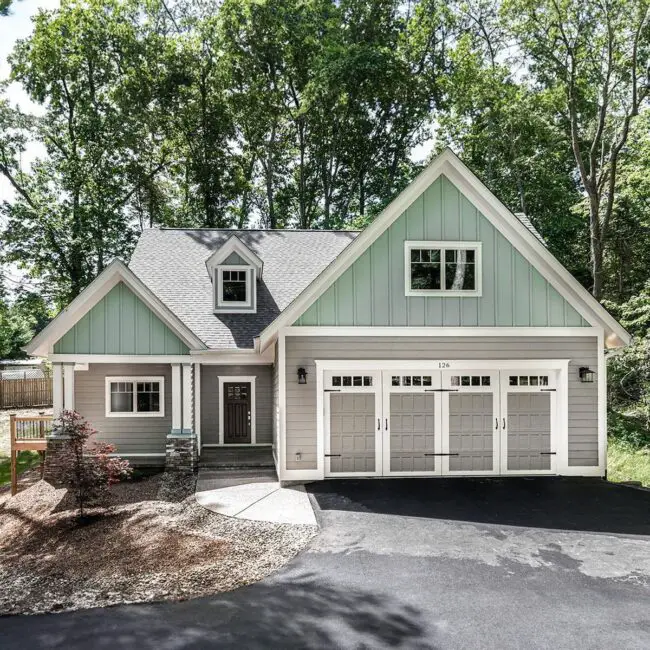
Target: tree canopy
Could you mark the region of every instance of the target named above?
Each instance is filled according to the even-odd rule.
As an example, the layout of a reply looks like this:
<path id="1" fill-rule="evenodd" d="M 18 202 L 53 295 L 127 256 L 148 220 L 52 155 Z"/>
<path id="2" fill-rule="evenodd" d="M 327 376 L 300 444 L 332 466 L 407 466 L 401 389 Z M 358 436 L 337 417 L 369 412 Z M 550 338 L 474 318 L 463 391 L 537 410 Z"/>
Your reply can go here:
<path id="1" fill-rule="evenodd" d="M 433 153 L 449 144 L 512 211 L 526 213 L 544 236 L 551 250 L 597 298 L 620 304 L 641 293 L 647 281 L 650 250 L 648 207 L 650 157 L 647 62 L 650 51 L 649 3 L 645 0 L 606 0 L 602 2 L 515 0 L 199 0 L 63 0 L 59 9 L 36 14 L 32 36 L 15 44 L 8 82 L 18 82 L 41 109 L 38 114 L 25 113 L 0 96 L 0 172 L 14 189 L 15 199 L 2 205 L 2 263 L 17 265 L 34 280 L 44 304 L 55 311 L 79 293 L 115 255 L 127 259 L 142 229 L 150 226 L 308 228 L 346 228 L 366 225 L 414 176 L 425 161 L 414 157 L 423 145 Z M 27 166 L 24 155 L 36 142 L 43 153 Z"/>

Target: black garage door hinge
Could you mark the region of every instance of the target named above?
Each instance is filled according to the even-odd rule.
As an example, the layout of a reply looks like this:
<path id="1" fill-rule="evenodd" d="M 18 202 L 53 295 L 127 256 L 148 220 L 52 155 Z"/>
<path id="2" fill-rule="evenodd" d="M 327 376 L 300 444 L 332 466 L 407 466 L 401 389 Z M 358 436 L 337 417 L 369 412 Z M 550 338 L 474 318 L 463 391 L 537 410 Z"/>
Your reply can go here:
<path id="1" fill-rule="evenodd" d="M 459 456 L 459 453 L 425 453 L 424 456 Z"/>
<path id="2" fill-rule="evenodd" d="M 458 392 L 459 389 L 435 388 L 437 389 L 425 389 L 424 393 L 425 392 Z"/>
<path id="3" fill-rule="evenodd" d="M 555 455 L 558 453 L 556 452 L 540 452 L 540 455 Z"/>
<path id="4" fill-rule="evenodd" d="M 341 457 L 341 454 L 325 454 L 325 457 Z"/>
<path id="5" fill-rule="evenodd" d="M 340 389 L 324 389 L 324 392 L 341 392 Z"/>
<path id="6" fill-rule="evenodd" d="M 556 392 L 556 389 L 554 388 L 543 388 L 542 387 L 541 392 Z"/>

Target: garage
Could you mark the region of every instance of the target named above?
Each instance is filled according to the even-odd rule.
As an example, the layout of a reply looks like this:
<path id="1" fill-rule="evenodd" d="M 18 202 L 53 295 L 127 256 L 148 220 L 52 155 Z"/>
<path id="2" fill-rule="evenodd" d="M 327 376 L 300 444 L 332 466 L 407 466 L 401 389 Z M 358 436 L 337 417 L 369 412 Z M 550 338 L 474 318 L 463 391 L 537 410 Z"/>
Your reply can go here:
<path id="1" fill-rule="evenodd" d="M 469 476 L 480 475 L 557 474 L 557 458 L 566 456 L 566 427 L 565 398 L 561 386 L 566 383 L 567 360 L 533 360 L 526 362 L 447 361 L 395 362 L 328 362 L 333 368 L 323 369 L 322 387 L 325 477 Z"/>

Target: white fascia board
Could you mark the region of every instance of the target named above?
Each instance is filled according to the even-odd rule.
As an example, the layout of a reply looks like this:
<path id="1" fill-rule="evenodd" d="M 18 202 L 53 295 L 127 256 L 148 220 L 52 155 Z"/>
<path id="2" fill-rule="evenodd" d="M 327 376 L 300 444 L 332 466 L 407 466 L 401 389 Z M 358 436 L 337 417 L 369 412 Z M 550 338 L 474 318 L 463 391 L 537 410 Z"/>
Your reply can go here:
<path id="1" fill-rule="evenodd" d="M 104 364 L 108 363 L 121 364 L 153 364 L 176 363 L 191 363 L 193 358 L 188 355 L 125 355 L 85 354 L 52 354 L 47 358 L 54 363 L 59 363 L 92 364 L 100 363 Z"/>
<path id="2" fill-rule="evenodd" d="M 276 337 L 280 329 L 290 325 L 383 234 L 420 195 L 429 186 L 442 174 L 446 175 L 488 219 L 539 271 L 578 312 L 590 325 L 603 327 L 614 338 L 608 337 L 608 344 L 615 348 L 617 344 L 627 345 L 630 339 L 629 334 L 554 257 L 536 238 L 448 147 L 424 169 L 330 265 L 268 326 L 260 334 L 261 349 L 265 349 Z"/>
<path id="3" fill-rule="evenodd" d="M 260 279 L 262 275 L 263 265 L 263 260 L 234 234 L 206 260 L 205 264 L 212 278 L 211 270 L 216 266 L 220 265 L 231 254 L 235 252 L 247 262 L 256 269 L 257 278 Z"/>
<path id="4" fill-rule="evenodd" d="M 436 371 L 443 370 L 447 371 L 462 370 L 551 370 L 564 370 L 568 368 L 569 359 L 502 359 L 458 360 L 436 357 L 435 359 L 401 360 L 355 360 L 351 359 L 341 360 L 314 360 L 318 371 L 324 370 L 341 371 L 383 370 Z"/>
<path id="5" fill-rule="evenodd" d="M 115 259 L 65 308 L 35 337 L 23 348 L 28 354 L 38 356 L 50 356 L 52 345 L 71 328 L 114 287 L 121 281 L 125 283 L 189 348 L 206 348 L 205 344 L 185 325 L 178 318 L 121 260 Z"/>
<path id="6" fill-rule="evenodd" d="M 607 332 L 615 334 L 623 345 L 629 344 L 631 335 L 607 311 L 521 222 L 517 218 L 457 157 L 453 155 L 443 172 L 491 222 L 531 263 L 578 312 L 590 325 L 603 327 Z"/>
<path id="7" fill-rule="evenodd" d="M 534 337 L 598 337 L 602 332 L 602 328 L 598 327 L 412 327 L 398 326 L 394 327 L 350 326 L 289 326 L 281 330 L 288 337 L 321 336 L 372 337 L 490 337 L 511 337 L 515 336 Z"/>
<path id="8" fill-rule="evenodd" d="M 268 348 L 261 354 L 255 350 L 246 349 L 246 350 L 193 350 L 190 353 L 192 360 L 197 363 L 215 365 L 269 365 L 273 363 L 274 359 L 274 355 L 273 348 Z"/>

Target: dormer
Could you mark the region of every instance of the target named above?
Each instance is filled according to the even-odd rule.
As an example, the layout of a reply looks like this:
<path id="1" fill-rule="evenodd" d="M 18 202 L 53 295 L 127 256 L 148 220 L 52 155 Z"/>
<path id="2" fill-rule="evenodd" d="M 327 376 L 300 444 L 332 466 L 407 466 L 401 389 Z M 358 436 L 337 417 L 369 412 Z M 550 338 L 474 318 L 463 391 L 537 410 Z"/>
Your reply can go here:
<path id="1" fill-rule="evenodd" d="M 205 262 L 213 284 L 214 312 L 219 314 L 228 313 L 255 313 L 257 306 L 257 282 L 262 276 L 263 262 L 256 254 L 237 237 L 233 235 L 216 251 Z"/>

